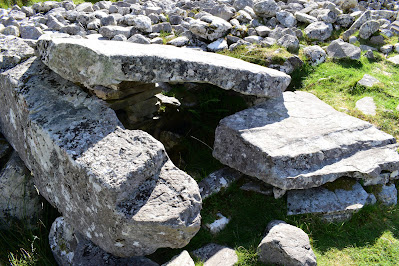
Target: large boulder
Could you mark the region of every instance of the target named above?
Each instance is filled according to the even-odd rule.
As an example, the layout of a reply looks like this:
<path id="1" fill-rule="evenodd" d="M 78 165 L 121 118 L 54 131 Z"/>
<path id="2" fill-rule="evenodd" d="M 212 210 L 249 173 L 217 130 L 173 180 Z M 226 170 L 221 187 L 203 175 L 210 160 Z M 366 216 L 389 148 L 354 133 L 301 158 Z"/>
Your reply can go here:
<path id="1" fill-rule="evenodd" d="M 382 171 L 393 172 L 399 168 L 399 155 L 394 147 L 395 138 L 379 130 L 369 123 L 337 111 L 308 92 L 285 92 L 281 98 L 272 99 L 264 103 L 222 119 L 216 129 L 213 156 L 224 164 L 243 173 L 260 179 L 267 183 L 284 190 L 312 188 L 333 181 L 340 177 L 345 176 L 368 180 L 378 179 Z"/>
<path id="2" fill-rule="evenodd" d="M 83 84 L 89 87 L 97 85 L 102 85 L 110 88 L 115 87 L 123 81 L 139 81 L 148 83 L 163 82 L 196 82 L 213 84 L 227 90 L 234 90 L 243 94 L 273 97 L 279 96 L 286 89 L 290 82 L 290 77 L 281 72 L 222 55 L 206 53 L 189 49 L 155 44 L 149 45 L 136 44 L 123 42 L 68 39 L 43 39 L 38 42 L 37 46 L 43 62 L 51 69 L 66 79 Z"/>
<path id="3" fill-rule="evenodd" d="M 63 214 L 64 218 L 75 230 L 107 252 L 123 257 L 149 254 L 161 247 L 179 248 L 185 246 L 200 228 L 200 218 L 201 200 L 198 186 L 192 178 L 174 166 L 167 156 L 162 144 L 143 131 L 131 131 L 123 129 L 113 110 L 109 109 L 104 102 L 83 92 L 81 88 L 65 80 L 42 64 L 40 60 L 33 57 L 21 64 L 0 74 L 0 113 L 5 114 L 0 117 L 0 126 L 4 135 L 13 146 L 34 176 L 34 183 L 42 195 Z"/>
<path id="4" fill-rule="evenodd" d="M 311 248 L 308 235 L 301 229 L 281 221 L 276 220 L 269 223 L 267 227 L 267 234 L 258 246 L 258 252 L 259 260 L 266 264 L 289 265 L 301 266 L 304 265 L 317 265 L 316 257 Z"/>
<path id="5" fill-rule="evenodd" d="M 328 56 L 334 59 L 346 59 L 359 60 L 361 55 L 361 49 L 358 47 L 352 44 L 339 40 L 335 40 L 330 43 L 326 50 L 328 55 Z"/>

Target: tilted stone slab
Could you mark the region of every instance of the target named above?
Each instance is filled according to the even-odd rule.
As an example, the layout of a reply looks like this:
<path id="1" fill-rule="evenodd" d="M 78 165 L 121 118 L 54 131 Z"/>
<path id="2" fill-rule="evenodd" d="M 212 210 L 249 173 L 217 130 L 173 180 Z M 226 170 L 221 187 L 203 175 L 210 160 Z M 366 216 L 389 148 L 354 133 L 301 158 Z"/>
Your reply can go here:
<path id="1" fill-rule="evenodd" d="M 264 67 L 226 56 L 183 48 L 155 44 L 151 45 L 136 44 L 127 42 L 58 38 L 60 39 L 45 39 L 39 40 L 37 47 L 43 62 L 51 69 L 66 79 L 83 84 L 89 87 L 97 85 L 114 88 L 123 81 L 137 81 L 149 83 L 162 82 L 190 82 L 209 83 L 227 90 L 233 90 L 243 94 L 272 97 L 279 96 L 289 85 L 291 78 L 282 72 Z"/>
<path id="2" fill-rule="evenodd" d="M 185 246 L 200 228 L 200 218 L 201 200 L 198 186 L 192 178 L 174 166 L 167 156 L 162 144 L 145 132 L 124 130 L 113 110 L 109 109 L 104 102 L 88 95 L 72 83 L 63 79 L 43 65 L 38 58 L 33 57 L 22 64 L 0 74 L 0 126 L 4 134 L 34 175 L 34 181 L 41 194 L 60 211 L 75 230 L 107 252 L 123 257 L 149 254 L 161 247 L 179 248 Z"/>
<path id="3" fill-rule="evenodd" d="M 221 120 L 216 130 L 213 156 L 226 165 L 248 175 L 256 177 L 272 185 L 285 190 L 310 188 L 319 186 L 343 176 L 367 179 L 378 179 L 381 171 L 393 171 L 399 168 L 399 156 L 395 149 L 395 139 L 366 122 L 337 111 L 310 93 L 302 92 L 285 92 L 281 98 L 272 99 L 264 103 L 237 113 Z"/>

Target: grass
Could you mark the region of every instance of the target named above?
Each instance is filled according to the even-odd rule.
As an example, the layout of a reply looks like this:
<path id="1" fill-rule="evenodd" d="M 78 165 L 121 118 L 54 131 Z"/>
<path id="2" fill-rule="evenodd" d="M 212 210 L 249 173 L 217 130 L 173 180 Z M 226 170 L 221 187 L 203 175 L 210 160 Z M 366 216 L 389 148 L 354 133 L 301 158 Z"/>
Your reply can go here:
<path id="1" fill-rule="evenodd" d="M 329 224 L 322 222 L 317 215 L 309 215 L 287 216 L 286 202 L 284 198 L 276 200 L 272 197 L 240 190 L 244 180 L 239 180 L 229 188 L 205 200 L 202 209 L 203 224 L 210 223 L 217 217 L 218 212 L 231 219 L 226 228 L 214 236 L 203 226 L 185 249 L 191 251 L 211 242 L 229 246 L 235 249 L 239 259 L 238 265 L 262 265 L 257 261 L 256 249 L 262 238 L 267 225 L 271 220 L 280 219 L 301 228 L 308 234 L 319 265 L 398 265 L 399 249 L 399 206 L 388 207 L 380 205 L 366 206 L 349 221 Z M 395 109 L 399 104 L 399 68 L 386 61 L 383 56 L 375 53 L 377 60 L 371 61 L 363 57 L 359 61 L 329 60 L 314 68 L 307 63 L 301 50 L 296 54 L 305 61 L 304 65 L 291 74 L 292 80 L 289 90 L 301 90 L 311 92 L 337 110 L 370 122 L 399 140 L 399 111 Z M 175 164 L 199 181 L 213 171 L 220 168 L 221 164 L 211 156 L 214 137 L 214 131 L 220 119 L 245 108 L 247 104 L 240 96 L 208 85 L 189 90 L 177 84 L 167 95 L 176 97 L 182 102 L 192 104 L 180 107 L 178 112 L 164 109 L 171 121 L 180 121 L 163 129 L 182 135 L 181 144 L 167 152 Z M 0 265 L 55 265 L 47 239 L 51 223 L 59 214 L 46 203 L 44 213 L 38 229 L 32 231 L 20 224 L 16 224 L 8 231 L 0 230 Z M 231 51 L 224 51 L 219 53 L 261 65 L 280 64 L 293 55 L 283 48 L 274 46 L 269 48 L 256 47 L 249 50 L 244 47 Z M 377 107 L 377 116 L 368 116 L 355 109 L 356 101 L 367 96 L 373 97 Z M 159 263 L 163 263 L 184 249 L 160 249 L 149 257 Z M 379 79 L 380 83 L 371 88 L 366 88 L 356 84 L 366 73 Z M 38 1 L 5 1 L 0 6 L 4 7 L 16 4 L 31 4 Z M 335 31 L 332 39 L 337 38 L 343 31 Z M 392 44 L 398 42 L 396 37 L 386 41 Z M 300 44 L 310 45 L 309 40 L 303 39 Z M 356 45 L 365 44 L 370 45 L 367 41 L 360 40 Z M 161 33 L 162 38 L 168 37 L 166 33 Z M 196 265 L 203 265 L 197 259 Z M 319 43 L 320 47 L 329 43 Z M 336 188 L 331 184 L 330 189 Z"/>
<path id="2" fill-rule="evenodd" d="M 14 222 L 9 230 L 0 230 L 0 265 L 24 266 L 37 265 L 56 265 L 56 264 L 49 246 L 48 235 L 53 221 L 60 215 L 50 204 L 43 200 L 43 214 L 38 221 L 38 226 L 33 229 L 28 228 L 23 222 Z"/>

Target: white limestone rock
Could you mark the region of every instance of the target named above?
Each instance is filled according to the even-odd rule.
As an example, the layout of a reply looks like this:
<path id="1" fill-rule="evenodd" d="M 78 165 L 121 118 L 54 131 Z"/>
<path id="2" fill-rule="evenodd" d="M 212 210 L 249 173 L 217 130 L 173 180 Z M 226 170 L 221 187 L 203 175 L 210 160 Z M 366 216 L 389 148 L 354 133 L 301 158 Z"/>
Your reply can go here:
<path id="1" fill-rule="evenodd" d="M 174 257 L 168 262 L 164 264 L 161 265 L 163 266 L 195 266 L 195 264 L 189 253 L 185 250 L 178 255 Z"/>
<path id="2" fill-rule="evenodd" d="M 335 40 L 330 43 L 326 50 L 329 57 L 336 59 L 344 59 L 359 60 L 361 55 L 361 49 L 358 47 L 352 44 L 339 40 Z"/>
<path id="3" fill-rule="evenodd" d="M 305 35 L 310 39 L 315 40 L 323 41 L 327 39 L 331 36 L 333 29 L 332 25 L 330 23 L 326 23 L 321 21 L 317 22 L 315 22 L 308 25 L 304 30 Z"/>
<path id="4" fill-rule="evenodd" d="M 393 137 L 383 132 L 366 122 L 337 111 L 320 100 L 312 94 L 304 92 L 285 92 L 281 98 L 272 99 L 264 103 L 222 119 L 216 129 L 213 156 L 224 164 L 245 174 L 255 177 L 267 183 L 284 190 L 311 188 L 320 186 L 325 183 L 333 181 L 342 176 L 347 176 L 367 180 L 379 177 L 382 170 L 393 172 L 399 168 L 399 155 L 391 144 L 396 142 Z"/>
<path id="5" fill-rule="evenodd" d="M 313 45 L 315 46 L 309 46 L 303 49 L 304 54 L 309 61 L 310 61 L 311 65 L 316 66 L 324 62 L 327 56 L 326 52 L 319 46 L 317 45 Z"/>
<path id="6" fill-rule="evenodd" d="M 68 39 L 43 39 L 38 41 L 37 46 L 43 62 L 66 79 L 83 84 L 89 87 L 99 85 L 112 88 L 124 81 L 139 81 L 147 83 L 164 82 L 196 82 L 213 84 L 227 90 L 231 89 L 246 95 L 258 95 L 264 97 L 275 97 L 280 95 L 287 87 L 290 81 L 290 77 L 284 73 L 229 57 L 216 54 L 206 54 L 195 50 L 162 45 L 146 45 L 123 42 Z M 69 61 L 64 61 L 67 55 Z M 242 80 L 242 76 L 247 77 Z"/>
<path id="7" fill-rule="evenodd" d="M 192 33 L 206 40 L 213 41 L 226 35 L 232 27 L 232 25 L 223 19 L 215 16 L 206 15 L 200 18 L 200 20 L 191 20 L 189 29 Z"/>
<path id="8" fill-rule="evenodd" d="M 372 97 L 364 97 L 356 102 L 356 109 L 360 110 L 363 113 L 367 115 L 370 115 L 375 116 L 376 114 L 376 106 L 374 101 Z"/>
<path id="9" fill-rule="evenodd" d="M 380 192 L 377 194 L 377 198 L 382 204 L 387 205 L 396 205 L 397 203 L 397 190 L 394 183 L 393 185 L 393 183 L 389 185 L 383 185 Z"/>
<path id="10" fill-rule="evenodd" d="M 370 75 L 366 74 L 364 74 L 363 78 L 357 82 L 357 84 L 368 88 L 372 87 L 380 82 L 378 79 Z"/>
<path id="11" fill-rule="evenodd" d="M 307 189 L 308 190 L 296 190 L 288 191 L 287 198 L 287 215 L 293 215 L 310 213 L 317 214 L 322 214 L 324 220 L 331 222 L 338 221 L 343 221 L 349 219 L 352 215 L 354 213 L 360 210 L 367 202 L 369 195 L 357 181 L 349 188 L 339 188 L 332 190 L 323 187 Z"/>
<path id="12" fill-rule="evenodd" d="M 274 220 L 269 223 L 267 227 L 267 234 L 258 246 L 257 253 L 261 262 L 276 265 L 304 265 L 313 266 L 317 265 L 316 258 L 311 247 L 308 235 L 301 229 L 283 222 L 285 221 Z"/>
<path id="13" fill-rule="evenodd" d="M 204 262 L 204 266 L 212 266 L 216 265 L 231 266 L 235 265 L 238 261 L 238 257 L 236 254 L 235 250 L 228 247 L 223 246 L 212 243 L 207 245 L 192 252 L 193 255 L 199 259 Z"/>

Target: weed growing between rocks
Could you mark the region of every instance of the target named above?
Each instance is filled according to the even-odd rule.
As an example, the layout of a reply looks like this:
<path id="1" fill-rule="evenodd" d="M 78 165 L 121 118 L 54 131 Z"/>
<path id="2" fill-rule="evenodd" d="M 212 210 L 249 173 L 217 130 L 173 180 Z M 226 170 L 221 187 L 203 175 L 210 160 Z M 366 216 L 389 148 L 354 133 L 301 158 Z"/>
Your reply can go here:
<path id="1" fill-rule="evenodd" d="M 43 199 L 43 214 L 38 221 L 38 225 L 37 228 L 33 229 L 28 228 L 23 222 L 17 222 L 13 223 L 9 230 L 0 230 L 0 265 L 21 265 L 25 266 L 32 265 L 57 265 L 54 259 L 49 245 L 48 236 L 53 221 L 60 215 L 57 210 L 52 207 L 47 201 Z"/>

